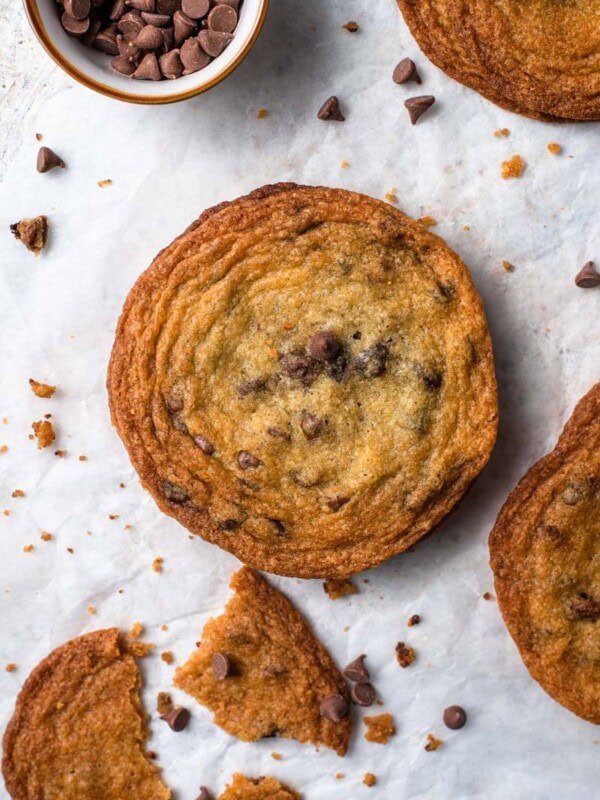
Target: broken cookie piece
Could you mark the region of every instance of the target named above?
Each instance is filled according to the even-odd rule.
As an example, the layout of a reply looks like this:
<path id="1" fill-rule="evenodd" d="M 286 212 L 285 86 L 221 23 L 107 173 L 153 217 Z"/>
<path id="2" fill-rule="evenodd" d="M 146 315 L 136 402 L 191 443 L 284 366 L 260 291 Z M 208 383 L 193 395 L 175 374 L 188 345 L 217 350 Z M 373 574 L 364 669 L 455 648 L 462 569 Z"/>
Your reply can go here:
<path id="1" fill-rule="evenodd" d="M 51 445 L 55 439 L 55 432 L 52 423 L 48 420 L 43 420 L 32 423 L 33 430 L 38 443 L 38 449 L 42 449 Z"/>
<path id="2" fill-rule="evenodd" d="M 38 397 L 43 398 L 51 398 L 54 394 L 56 390 L 56 386 L 54 386 L 38 382 L 31 378 L 29 380 L 29 384 L 33 393 Z"/>
<path id="3" fill-rule="evenodd" d="M 300 800 L 300 795 L 288 786 L 282 784 L 274 778 L 269 776 L 254 779 L 248 778 L 237 772 L 233 777 L 232 783 L 228 784 L 224 792 L 220 795 L 219 800 Z"/>
<path id="4" fill-rule="evenodd" d="M 365 716 L 364 721 L 367 727 L 364 737 L 367 741 L 385 745 L 391 736 L 395 735 L 396 731 L 392 715 L 388 713 L 384 713 L 376 716 Z"/>
<path id="5" fill-rule="evenodd" d="M 30 252 L 33 252 L 37 257 L 47 244 L 49 226 L 47 217 L 43 215 L 29 219 L 25 218 L 18 222 L 10 225 L 10 229 L 16 239 L 22 242 Z"/>
<path id="6" fill-rule="evenodd" d="M 33 670 L 19 694 L 14 713 L 4 736 L 2 770 L 9 794 L 16 800 L 39 800 L 43 798 L 69 800 L 170 800 L 171 792 L 160 780 L 158 769 L 147 760 L 145 749 L 148 733 L 139 697 L 141 675 L 118 628 L 94 631 L 70 641 L 55 650 Z"/>
<path id="7" fill-rule="evenodd" d="M 199 647 L 185 664 L 176 670 L 174 685 L 187 692 L 214 712 L 214 722 L 229 733 L 247 742 L 276 735 L 333 748 L 340 756 L 346 753 L 351 733 L 350 702 L 346 683 L 325 648 L 316 640 L 303 617 L 278 590 L 268 585 L 257 573 L 245 567 L 233 575 L 231 586 L 235 593 L 228 603 L 222 616 L 209 621 L 204 629 Z M 336 713 L 326 713 L 335 702 Z"/>
<path id="8" fill-rule="evenodd" d="M 330 579 L 323 582 L 323 588 L 325 592 L 331 600 L 336 600 L 346 596 L 352 595 L 357 593 L 357 589 L 350 579 Z"/>

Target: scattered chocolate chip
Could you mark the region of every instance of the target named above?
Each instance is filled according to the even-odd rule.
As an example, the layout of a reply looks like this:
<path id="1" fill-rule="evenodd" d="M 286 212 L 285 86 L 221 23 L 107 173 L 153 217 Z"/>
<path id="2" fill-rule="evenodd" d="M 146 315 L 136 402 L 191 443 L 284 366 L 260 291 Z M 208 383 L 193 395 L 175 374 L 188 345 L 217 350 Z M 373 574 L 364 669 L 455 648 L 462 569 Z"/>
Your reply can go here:
<path id="1" fill-rule="evenodd" d="M 370 679 L 370 674 L 364 663 L 367 654 L 361 654 L 349 664 L 346 667 L 343 671 L 343 675 L 349 680 L 356 683 L 368 683 Z"/>
<path id="2" fill-rule="evenodd" d="M 224 653 L 215 653 L 212 657 L 212 669 L 214 676 L 217 680 L 224 680 L 232 675 L 233 673 L 232 665 L 230 659 Z"/>
<path id="3" fill-rule="evenodd" d="M 435 96 L 419 96 L 407 99 L 404 104 L 408 111 L 411 122 L 414 126 L 419 119 L 435 102 Z"/>
<path id="4" fill-rule="evenodd" d="M 336 512 L 340 510 L 343 506 L 349 502 L 350 498 L 345 496 L 337 495 L 336 496 L 327 500 L 327 505 L 332 511 Z"/>
<path id="5" fill-rule="evenodd" d="M 386 371 L 386 367 L 389 354 L 388 347 L 382 343 L 377 343 L 359 353 L 354 364 L 354 369 L 362 378 L 369 379 L 380 376 Z"/>
<path id="6" fill-rule="evenodd" d="M 238 393 L 241 398 L 264 390 L 267 386 L 267 379 L 263 378 L 256 378 L 243 381 L 238 387 Z"/>
<path id="7" fill-rule="evenodd" d="M 182 11 L 191 19 L 200 19 L 206 16 L 210 9 L 210 0 L 182 0 L 181 7 Z"/>
<path id="8" fill-rule="evenodd" d="M 414 649 L 403 642 L 398 642 L 395 649 L 397 661 L 402 668 L 405 668 L 411 665 L 415 659 L 415 653 Z"/>
<path id="9" fill-rule="evenodd" d="M 340 352 L 342 347 L 340 341 L 333 332 L 325 330 L 319 330 L 311 339 L 308 346 L 309 353 L 313 358 L 321 362 L 330 362 L 334 360 Z"/>
<path id="10" fill-rule="evenodd" d="M 164 40 L 162 32 L 157 27 L 150 25 L 146 25 L 137 35 L 133 40 L 132 44 L 142 50 L 155 50 L 162 46 Z"/>
<path id="11" fill-rule="evenodd" d="M 198 40 L 203 50 L 210 56 L 214 58 L 220 55 L 233 38 L 232 34 L 208 29 L 202 29 L 198 35 Z"/>
<path id="12" fill-rule="evenodd" d="M 577 597 L 570 601 L 570 609 L 577 618 L 581 620 L 597 620 L 600 616 L 600 603 L 591 598 L 585 593 L 582 593 Z"/>
<path id="13" fill-rule="evenodd" d="M 120 55 L 114 57 L 111 61 L 111 67 L 116 71 L 127 76 L 131 76 L 136 69 L 135 63 Z"/>
<path id="14" fill-rule="evenodd" d="M 157 58 L 154 52 L 148 52 L 143 58 L 134 72 L 131 77 L 135 79 L 156 81 L 160 80 L 161 75 Z"/>
<path id="15" fill-rule="evenodd" d="M 56 167 L 65 168 L 65 162 L 52 150 L 48 147 L 44 146 L 39 149 L 37 160 L 37 171 L 40 173 L 45 173 Z"/>
<path id="16" fill-rule="evenodd" d="M 321 435 L 323 427 L 323 422 L 319 417 L 309 412 L 302 412 L 300 423 L 300 425 L 307 439 L 313 440 Z"/>
<path id="17" fill-rule="evenodd" d="M 180 706 L 178 706 L 169 712 L 161 717 L 169 726 L 174 732 L 181 732 L 187 727 L 191 716 L 189 710 Z"/>
<path id="18" fill-rule="evenodd" d="M 575 283 L 580 288 L 593 288 L 600 285 L 600 275 L 595 267 L 594 262 L 588 261 L 575 277 Z"/>
<path id="19" fill-rule="evenodd" d="M 462 728 L 465 724 L 467 720 L 467 715 L 465 711 L 462 707 L 455 705 L 445 708 L 443 715 L 443 720 L 445 725 L 452 730 L 457 730 Z"/>
<path id="20" fill-rule="evenodd" d="M 274 438 L 275 438 L 287 441 L 291 441 L 291 435 L 284 431 L 275 427 L 270 427 L 266 429 L 267 434 Z"/>
<path id="21" fill-rule="evenodd" d="M 345 24 L 342 27 L 348 31 L 352 33 L 354 33 L 358 31 L 359 30 L 359 26 L 357 22 L 353 21 L 350 21 Z"/>
<path id="22" fill-rule="evenodd" d="M 182 504 L 189 500 L 189 495 L 185 490 L 173 483 L 166 480 L 162 482 L 162 492 L 165 498 L 173 503 Z"/>
<path id="23" fill-rule="evenodd" d="M 422 83 L 414 61 L 409 58 L 405 58 L 396 65 L 393 74 L 393 81 L 398 84 L 404 84 L 408 82 L 416 82 L 418 85 Z"/>
<path id="24" fill-rule="evenodd" d="M 37 217 L 29 219 L 23 219 L 16 223 L 10 224 L 10 229 L 15 238 L 23 243 L 29 251 L 33 252 L 37 256 L 47 244 L 48 233 L 49 229 L 47 216 L 42 215 Z"/>
<path id="25" fill-rule="evenodd" d="M 129 11 L 118 20 L 117 25 L 118 30 L 124 35 L 134 37 L 144 28 L 145 24 L 139 11 Z"/>
<path id="26" fill-rule="evenodd" d="M 319 119 L 323 120 L 344 121 L 345 118 L 340 109 L 339 101 L 336 96 L 330 96 L 323 104 L 319 110 L 317 115 Z"/>
<path id="27" fill-rule="evenodd" d="M 98 50 L 108 55 L 115 56 L 119 55 L 119 50 L 117 42 L 117 27 L 110 27 L 98 33 L 93 42 L 93 47 Z"/>
<path id="28" fill-rule="evenodd" d="M 61 18 L 61 22 L 62 26 L 67 33 L 75 37 L 82 37 L 88 32 L 90 25 L 90 21 L 89 17 L 81 20 L 78 20 L 72 17 L 65 12 Z"/>
<path id="29" fill-rule="evenodd" d="M 89 16 L 91 9 L 91 4 L 90 0 L 63 0 L 64 11 L 71 17 L 77 20 L 83 20 Z"/>
<path id="30" fill-rule="evenodd" d="M 200 788 L 200 792 L 196 800 L 214 800 L 214 797 L 209 791 L 206 787 L 202 786 Z"/>
<path id="31" fill-rule="evenodd" d="M 247 451 L 241 449 L 237 456 L 237 461 L 240 468 L 244 470 L 257 468 L 263 465 L 262 461 Z"/>
<path id="32" fill-rule="evenodd" d="M 414 614 L 408 619 L 407 624 L 410 627 L 414 626 L 420 623 L 421 622 L 421 618 L 418 614 Z"/>
<path id="33" fill-rule="evenodd" d="M 232 33 L 235 29 L 238 21 L 237 13 L 233 7 L 225 4 L 219 4 L 214 6 L 208 15 L 207 20 L 207 25 L 210 30 L 228 33 Z"/>
<path id="34" fill-rule="evenodd" d="M 428 390 L 435 390 L 439 388 L 443 381 L 443 373 L 433 369 L 429 369 L 418 363 L 415 367 L 415 371 L 419 378 L 424 382 Z"/>
<path id="35" fill-rule="evenodd" d="M 372 706 L 376 698 L 376 692 L 373 686 L 368 682 L 366 683 L 358 683 L 351 687 L 351 697 L 355 704 L 360 706 L 367 707 Z"/>
<path id="36" fill-rule="evenodd" d="M 332 722 L 339 722 L 347 716 L 348 712 L 348 704 L 346 700 L 342 695 L 337 694 L 329 696 L 322 701 L 320 705 L 320 715 Z"/>
<path id="37" fill-rule="evenodd" d="M 193 438 L 196 445 L 207 455 L 213 455 L 215 449 L 212 443 L 202 435 L 198 435 Z"/>

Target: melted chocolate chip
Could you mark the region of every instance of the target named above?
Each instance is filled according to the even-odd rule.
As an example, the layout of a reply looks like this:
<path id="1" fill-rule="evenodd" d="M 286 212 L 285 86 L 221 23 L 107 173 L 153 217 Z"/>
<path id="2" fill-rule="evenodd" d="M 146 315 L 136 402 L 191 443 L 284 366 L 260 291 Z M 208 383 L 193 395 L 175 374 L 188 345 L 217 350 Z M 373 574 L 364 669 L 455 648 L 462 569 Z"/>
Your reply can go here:
<path id="1" fill-rule="evenodd" d="M 267 386 L 267 379 L 263 378 L 256 378 L 243 381 L 238 387 L 238 393 L 240 397 L 245 397 L 251 394 L 254 394 L 264 390 Z"/>
<path id="2" fill-rule="evenodd" d="M 215 449 L 212 443 L 202 435 L 198 435 L 193 438 L 195 443 L 205 454 L 210 456 L 214 454 Z"/>
<path id="3" fill-rule="evenodd" d="M 291 441 L 291 435 L 284 431 L 275 427 L 269 427 L 266 431 L 271 437 L 287 441 Z"/>
<path id="4" fill-rule="evenodd" d="M 268 518 L 271 523 L 273 524 L 276 529 L 278 534 L 280 535 L 284 535 L 286 533 L 286 529 L 284 524 L 280 520 L 273 518 Z"/>
<path id="5" fill-rule="evenodd" d="M 324 330 L 319 330 L 311 339 L 308 346 L 309 353 L 313 358 L 321 362 L 331 362 L 335 360 L 342 348 L 341 343 L 334 333 Z"/>
<path id="6" fill-rule="evenodd" d="M 415 368 L 416 373 L 420 379 L 424 381 L 426 388 L 432 391 L 438 389 L 441 385 L 443 381 L 443 374 L 435 369 L 430 369 L 418 364 Z"/>
<path id="7" fill-rule="evenodd" d="M 229 518 L 231 519 L 222 520 L 219 524 L 219 528 L 224 531 L 229 532 L 236 530 L 240 527 L 240 523 L 237 519 Z"/>
<path id="8" fill-rule="evenodd" d="M 182 504 L 188 501 L 190 498 L 188 494 L 185 490 L 173 483 L 166 480 L 162 482 L 162 492 L 165 498 L 170 501 L 177 504 Z"/>
<path id="9" fill-rule="evenodd" d="M 565 504 L 571 506 L 578 504 L 583 498 L 585 493 L 583 488 L 580 484 L 574 483 L 568 483 L 562 493 L 562 499 Z"/>
<path id="10" fill-rule="evenodd" d="M 244 470 L 257 468 L 263 465 L 262 461 L 247 451 L 243 450 L 238 452 L 237 461 L 240 468 Z"/>
<path id="11" fill-rule="evenodd" d="M 354 366 L 355 371 L 363 378 L 368 379 L 374 378 L 381 375 L 385 372 L 389 353 L 388 347 L 382 343 L 377 343 L 361 352 L 357 357 Z"/>
<path id="12" fill-rule="evenodd" d="M 336 512 L 342 508 L 345 504 L 349 502 L 350 498 L 344 496 L 338 495 L 334 497 L 327 500 L 327 505 L 332 511 Z"/>
<path id="13" fill-rule="evenodd" d="M 600 603 L 599 603 L 585 593 L 582 593 L 570 602 L 570 609 L 577 618 L 581 620 L 589 620 L 594 621 L 600 617 Z"/>
<path id="14" fill-rule="evenodd" d="M 176 413 L 182 411 L 184 408 L 184 402 L 182 398 L 173 395 L 168 397 L 165 401 L 165 405 L 169 413 Z"/>
<path id="15" fill-rule="evenodd" d="M 345 718 L 348 712 L 348 704 L 346 700 L 342 695 L 337 694 L 326 697 L 320 704 L 320 715 L 332 722 L 338 722 Z"/>
<path id="16" fill-rule="evenodd" d="M 313 440 L 321 435 L 323 427 L 323 422 L 319 417 L 309 412 L 302 412 L 300 424 L 303 432 L 308 440 Z"/>
<path id="17" fill-rule="evenodd" d="M 341 382 L 344 378 L 347 370 L 348 360 L 344 352 L 340 352 L 336 359 L 326 365 L 327 372 L 328 376 L 337 382 Z"/>
<path id="18" fill-rule="evenodd" d="M 301 381 L 304 385 L 308 386 L 314 382 L 318 376 L 322 368 L 322 364 L 310 356 L 305 354 L 296 350 L 282 356 L 282 362 L 287 372 L 290 377 Z"/>

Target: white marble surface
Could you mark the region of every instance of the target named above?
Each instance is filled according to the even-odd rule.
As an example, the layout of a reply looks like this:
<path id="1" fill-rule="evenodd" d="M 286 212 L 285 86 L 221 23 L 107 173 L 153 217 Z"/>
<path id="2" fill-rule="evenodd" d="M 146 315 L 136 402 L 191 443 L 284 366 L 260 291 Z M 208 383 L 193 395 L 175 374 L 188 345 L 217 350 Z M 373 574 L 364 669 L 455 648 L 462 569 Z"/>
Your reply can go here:
<path id="1" fill-rule="evenodd" d="M 153 718 L 151 743 L 177 800 L 194 800 L 201 782 L 218 791 L 234 770 L 275 775 L 297 787 L 307 800 L 339 800 L 370 795 L 397 800 L 572 800 L 597 796 L 599 731 L 552 702 L 528 676 L 492 602 L 481 599 L 492 586 L 486 539 L 500 505 L 522 472 L 552 445 L 574 403 L 600 375 L 599 292 L 576 289 L 572 277 L 586 260 L 600 260 L 598 125 L 544 125 L 505 113 L 439 73 L 418 51 L 391 0 L 274 0 L 263 34 L 250 56 L 233 76 L 206 95 L 176 106 L 155 108 L 120 105 L 77 86 L 58 71 L 36 44 L 16 0 L 0 0 L 0 70 L 2 75 L 0 225 L 0 444 L 10 448 L 0 456 L 0 505 L 12 514 L 0 517 L 0 663 L 17 662 L 17 672 L 0 671 L 0 728 L 9 720 L 16 694 L 31 668 L 55 646 L 84 631 L 141 620 L 160 651 L 171 648 L 179 664 L 192 649 L 206 619 L 222 608 L 235 559 L 196 539 L 161 514 L 140 487 L 109 420 L 104 380 L 116 320 L 126 292 L 154 255 L 206 207 L 271 181 L 288 180 L 346 187 L 380 197 L 396 185 L 400 205 L 409 215 L 434 215 L 441 235 L 464 257 L 485 300 L 495 348 L 501 403 L 500 437 L 492 461 L 463 504 L 431 539 L 369 574 L 358 595 L 331 604 L 318 581 L 275 580 L 298 603 L 341 665 L 365 650 L 382 700 L 395 717 L 399 732 L 386 748 L 365 742 L 359 712 L 351 752 L 345 759 L 289 741 L 238 742 L 210 724 L 210 714 L 197 706 L 189 730 L 177 735 Z M 409 125 L 402 101 L 415 90 L 391 83 L 392 68 L 403 55 L 415 56 L 425 80 L 421 91 L 437 95 L 436 108 L 414 128 Z M 9 235 L 8 223 L 40 213 L 48 213 L 52 231 L 48 250 L 37 260 Z M 37 449 L 28 438 L 31 422 L 51 412 L 66 459 Z M 168 687 L 172 670 L 155 655 L 144 663 L 148 707 L 153 710 L 156 691 Z M 35 170 L 36 132 L 68 162 L 68 169 L 39 176 Z M 450 703 L 462 703 L 470 714 L 469 725 L 455 734 L 442 728 L 441 711 Z M 331 93 L 339 94 L 347 122 L 326 124 L 315 118 L 320 103 Z M 499 163 L 518 152 L 528 164 L 521 180 L 501 181 Z M 392 651 L 399 638 L 414 644 L 419 658 L 409 670 L 398 669 Z M 29 376 L 58 385 L 60 391 L 48 402 L 32 396 L 27 384 Z M 427 732 L 442 736 L 446 745 L 432 754 L 422 749 Z M 365 770 L 379 776 L 375 790 L 360 784 Z M 422 625 L 408 630 L 404 622 L 411 613 L 422 614 Z M 351 18 L 362 24 L 355 36 L 340 27 Z M 150 569 L 156 555 L 166 558 L 162 575 Z M 556 158 L 545 149 L 554 140 L 564 148 Z M 510 138 L 493 138 L 499 127 L 510 128 Z M 41 529 L 53 532 L 53 542 L 40 542 Z M 108 177 L 114 185 L 100 190 L 96 182 Z M 502 259 L 516 265 L 513 273 L 502 270 Z M 26 490 L 26 498 L 12 499 L 14 488 Z M 269 109 L 268 119 L 256 119 L 258 108 Z"/>

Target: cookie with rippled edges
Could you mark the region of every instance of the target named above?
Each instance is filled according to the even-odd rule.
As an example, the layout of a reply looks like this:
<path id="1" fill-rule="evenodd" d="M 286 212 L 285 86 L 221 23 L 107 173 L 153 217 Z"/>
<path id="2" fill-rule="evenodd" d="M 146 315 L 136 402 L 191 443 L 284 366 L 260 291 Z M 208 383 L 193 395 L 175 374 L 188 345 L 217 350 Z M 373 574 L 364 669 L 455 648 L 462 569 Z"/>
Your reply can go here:
<path id="1" fill-rule="evenodd" d="M 600 29 L 597 22 L 600 6 L 599 0 L 586 3 L 559 2 L 508 0 L 397 0 L 405 20 L 417 42 L 427 57 L 447 74 L 505 109 L 543 121 L 600 120 Z"/>
<path id="2" fill-rule="evenodd" d="M 148 736 L 146 717 L 139 699 L 141 675 L 118 630 L 114 628 L 93 632 L 70 641 L 55 650 L 34 669 L 20 691 L 13 716 L 4 734 L 2 769 L 7 790 L 14 800 L 135 800 L 169 800 L 171 793 L 161 781 L 158 769 L 146 758 L 145 747 Z"/>
<path id="3" fill-rule="evenodd" d="M 582 718 L 600 725 L 600 386 L 599 382 L 579 402 L 552 452 L 535 464 L 512 492 L 500 513 L 490 538 L 491 565 L 494 572 L 497 597 L 504 620 L 531 675 L 552 698 Z"/>
<path id="4" fill-rule="evenodd" d="M 186 663 L 177 669 L 173 685 L 185 691 L 213 712 L 215 723 L 232 735 L 248 742 L 275 736 L 328 747 L 342 756 L 347 752 L 352 729 L 349 692 L 345 681 L 329 654 L 314 636 L 303 617 L 280 592 L 249 568 L 245 567 L 232 576 L 231 587 L 235 593 L 228 603 L 223 614 L 206 624 L 198 647 Z"/>
<path id="5" fill-rule="evenodd" d="M 249 778 L 239 773 L 235 773 L 231 782 L 220 796 L 218 800 L 301 800 L 301 796 L 288 786 L 269 776 L 264 776 L 257 778 Z"/>
<path id="6" fill-rule="evenodd" d="M 289 576 L 341 578 L 372 566 L 414 545 L 446 516 L 487 462 L 496 436 L 498 410 L 492 351 L 482 304 L 463 261 L 443 241 L 386 203 L 347 191 L 279 183 L 208 211 L 158 257 L 130 291 L 119 323 L 107 378 L 112 418 L 143 484 L 161 508 L 191 531 L 229 551 L 249 566 Z"/>

